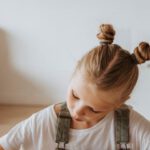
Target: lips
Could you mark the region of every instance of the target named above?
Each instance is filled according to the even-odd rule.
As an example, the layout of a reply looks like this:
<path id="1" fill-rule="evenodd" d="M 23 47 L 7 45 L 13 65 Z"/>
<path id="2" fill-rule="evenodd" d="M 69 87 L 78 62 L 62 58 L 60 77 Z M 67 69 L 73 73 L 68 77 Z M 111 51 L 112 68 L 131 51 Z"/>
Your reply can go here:
<path id="1" fill-rule="evenodd" d="M 75 119 L 73 120 L 80 121 L 84 121 L 80 119 Z"/>

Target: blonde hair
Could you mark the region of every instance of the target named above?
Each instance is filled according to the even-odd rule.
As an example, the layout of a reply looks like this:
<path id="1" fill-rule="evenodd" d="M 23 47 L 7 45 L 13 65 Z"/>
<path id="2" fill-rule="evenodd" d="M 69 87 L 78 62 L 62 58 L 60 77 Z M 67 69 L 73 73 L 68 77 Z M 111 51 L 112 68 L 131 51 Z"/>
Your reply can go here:
<path id="1" fill-rule="evenodd" d="M 135 49 L 133 54 L 130 54 L 130 52 L 126 50 L 125 50 L 120 46 L 116 44 L 112 44 L 114 39 L 115 33 L 115 31 L 112 25 L 108 24 L 103 24 L 101 25 L 100 26 L 100 33 L 97 34 L 97 37 L 100 41 L 100 45 L 92 49 L 81 58 L 78 62 L 74 71 L 73 76 L 79 71 L 81 71 L 85 76 L 88 80 L 95 84 L 97 88 L 103 90 L 107 90 L 116 89 L 121 87 L 125 87 L 125 92 L 124 90 L 125 95 L 129 95 L 132 91 L 134 87 L 136 84 L 138 78 L 139 72 L 137 64 L 139 64 L 143 63 L 147 60 L 150 60 L 150 48 L 149 44 L 145 42 L 141 42 Z"/>

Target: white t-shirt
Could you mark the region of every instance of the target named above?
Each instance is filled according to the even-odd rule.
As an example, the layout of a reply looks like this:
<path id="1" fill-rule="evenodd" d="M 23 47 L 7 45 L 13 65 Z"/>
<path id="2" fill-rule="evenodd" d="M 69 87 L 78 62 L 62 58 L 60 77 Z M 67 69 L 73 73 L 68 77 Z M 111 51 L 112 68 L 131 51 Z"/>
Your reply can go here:
<path id="1" fill-rule="evenodd" d="M 57 116 L 54 110 L 54 105 L 52 105 L 34 114 L 29 118 L 25 120 L 18 124 L 14 127 L 4 136 L 0 138 L 0 145 L 6 150 L 19 150 L 20 148 L 24 150 L 55 150 L 57 144 L 55 143 L 56 129 Z M 102 120 L 95 125 L 87 129 L 70 129 L 70 142 L 66 145 L 66 149 L 71 150 L 96 150 L 100 149 L 105 150 L 115 150 L 114 127 L 114 114 L 115 113 L 111 112 L 102 119 Z M 131 150 L 150 150 L 150 122 L 130 107 L 130 143 L 132 147 Z"/>

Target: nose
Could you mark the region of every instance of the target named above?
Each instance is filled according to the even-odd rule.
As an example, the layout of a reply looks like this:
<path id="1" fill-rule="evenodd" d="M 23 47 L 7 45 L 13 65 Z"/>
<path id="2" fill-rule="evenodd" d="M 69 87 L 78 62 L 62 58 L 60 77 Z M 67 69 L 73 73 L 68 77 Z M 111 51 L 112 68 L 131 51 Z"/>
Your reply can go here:
<path id="1" fill-rule="evenodd" d="M 75 105 L 74 110 L 74 114 L 76 118 L 77 116 L 77 118 L 82 116 L 85 115 L 85 111 L 84 106 L 82 103 L 79 103 Z"/>
<path id="2" fill-rule="evenodd" d="M 83 111 L 78 109 L 79 110 L 75 110 L 74 112 L 74 116 L 75 118 L 79 118 L 84 115 L 84 112 Z"/>

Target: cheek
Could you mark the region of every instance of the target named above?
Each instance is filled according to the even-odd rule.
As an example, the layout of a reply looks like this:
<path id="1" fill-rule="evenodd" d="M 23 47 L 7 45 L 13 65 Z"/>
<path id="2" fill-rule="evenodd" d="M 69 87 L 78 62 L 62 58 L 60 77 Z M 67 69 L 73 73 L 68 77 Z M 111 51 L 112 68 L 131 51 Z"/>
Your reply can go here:
<path id="1" fill-rule="evenodd" d="M 70 91 L 67 95 L 67 104 L 68 108 L 73 108 L 74 106 L 74 100 Z"/>

